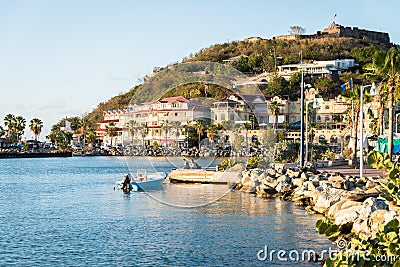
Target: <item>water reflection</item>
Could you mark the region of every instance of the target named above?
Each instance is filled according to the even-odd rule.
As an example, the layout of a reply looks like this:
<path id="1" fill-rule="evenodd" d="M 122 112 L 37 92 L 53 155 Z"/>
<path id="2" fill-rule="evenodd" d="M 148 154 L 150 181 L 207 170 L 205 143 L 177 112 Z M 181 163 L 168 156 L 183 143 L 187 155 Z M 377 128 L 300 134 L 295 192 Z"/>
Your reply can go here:
<path id="1" fill-rule="evenodd" d="M 325 238 L 318 235 L 314 226 L 316 218 L 307 214 L 292 203 L 256 198 L 251 195 L 231 190 L 225 185 L 201 185 L 185 186 L 170 184 L 165 185 L 164 190 L 154 192 L 150 195 L 143 193 L 126 194 L 113 189 L 115 182 L 128 170 L 124 159 L 118 158 L 95 158 L 44 159 L 24 159 L 0 161 L 0 245 L 1 265 L 32 266 L 60 265 L 77 266 L 99 265 L 110 266 L 114 265 L 123 266 L 139 265 L 144 266 L 260 266 L 285 264 L 277 262 L 259 262 L 255 254 L 266 245 L 276 249 L 284 248 L 288 249 L 298 248 L 326 249 L 329 243 Z M 161 201 L 187 205 L 192 205 L 206 201 L 208 205 L 195 208 L 181 208 L 165 204 Z M 171 167 L 168 161 L 157 159 L 154 165 L 157 170 L 167 170 Z M 137 166 L 146 166 L 147 159 L 135 158 Z M 225 192 L 223 197 L 215 198 Z M 301 263 L 306 267 L 310 263 Z M 289 267 L 294 263 L 286 263 Z"/>

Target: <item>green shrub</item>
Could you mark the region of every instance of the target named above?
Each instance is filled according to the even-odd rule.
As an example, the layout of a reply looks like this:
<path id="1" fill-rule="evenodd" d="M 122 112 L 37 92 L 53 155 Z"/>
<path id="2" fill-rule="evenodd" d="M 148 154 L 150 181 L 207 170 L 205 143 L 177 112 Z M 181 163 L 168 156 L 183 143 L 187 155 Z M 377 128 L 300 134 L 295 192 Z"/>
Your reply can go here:
<path id="1" fill-rule="evenodd" d="M 379 223 L 378 231 L 375 236 L 366 237 L 361 234 L 357 235 L 353 233 L 347 234 L 344 228 L 331 222 L 326 218 L 317 221 L 316 226 L 319 234 L 328 236 L 329 240 L 333 241 L 344 240 L 347 245 L 347 249 L 339 252 L 334 258 L 327 257 L 324 265 L 329 267 L 333 266 L 337 267 L 342 266 L 394 266 L 400 267 L 400 252 L 399 221 L 395 218 L 384 225 Z M 376 151 L 371 151 L 367 157 L 367 163 L 374 168 L 387 171 L 388 184 L 381 183 L 382 189 L 381 196 L 395 204 L 400 203 L 400 171 L 398 163 L 392 163 L 388 155 L 383 155 Z M 378 260 L 381 256 L 385 256 L 387 260 L 383 261 Z M 355 251 L 360 256 L 354 257 Z M 399 206 L 397 205 L 397 210 L 399 213 Z"/>

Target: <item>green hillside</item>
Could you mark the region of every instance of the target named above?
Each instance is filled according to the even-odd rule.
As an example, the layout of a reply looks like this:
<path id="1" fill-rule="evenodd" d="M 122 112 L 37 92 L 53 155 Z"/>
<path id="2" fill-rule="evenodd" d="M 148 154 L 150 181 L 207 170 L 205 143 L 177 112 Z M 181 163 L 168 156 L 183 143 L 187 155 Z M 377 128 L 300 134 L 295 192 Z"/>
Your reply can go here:
<path id="1" fill-rule="evenodd" d="M 360 65 L 358 70 L 361 71 L 364 64 L 369 63 L 375 51 L 380 48 L 385 50 L 390 47 L 378 47 L 366 41 L 352 38 L 347 38 L 343 37 L 337 38 L 329 37 L 331 38 L 308 39 L 298 40 L 259 40 L 255 42 L 236 41 L 220 44 L 215 44 L 183 59 L 182 62 L 206 61 L 217 62 L 231 65 L 240 71 L 250 76 L 259 74 L 265 71 L 270 72 L 274 70 L 276 63 L 277 66 L 285 64 L 296 63 L 300 62 L 300 50 L 302 53 L 303 61 L 318 60 L 328 60 L 344 58 L 355 58 Z M 181 95 L 188 97 L 192 97 L 205 96 L 220 99 L 227 97 L 230 93 L 229 89 L 213 85 L 207 85 L 207 89 L 203 83 L 194 83 L 179 86 L 169 92 L 164 96 Z M 126 93 L 112 97 L 110 100 L 98 104 L 96 108 L 86 116 L 94 125 L 98 122 L 102 120 L 102 110 L 119 109 L 126 108 L 135 92 L 141 85 L 137 85 Z M 293 81 L 286 82 L 284 79 L 280 78 L 275 79 L 270 83 L 269 88 L 260 88 L 266 94 L 287 94 L 292 98 L 297 98 L 298 92 L 299 77 L 294 77 Z M 318 82 L 323 86 L 322 91 L 327 98 L 340 91 L 340 81 L 334 83 L 327 81 Z M 224 63 L 224 60 L 241 55 L 247 56 L 233 62 Z M 155 70 L 154 75 L 163 70 L 168 67 Z M 354 74 L 345 74 L 343 80 L 348 78 Z"/>

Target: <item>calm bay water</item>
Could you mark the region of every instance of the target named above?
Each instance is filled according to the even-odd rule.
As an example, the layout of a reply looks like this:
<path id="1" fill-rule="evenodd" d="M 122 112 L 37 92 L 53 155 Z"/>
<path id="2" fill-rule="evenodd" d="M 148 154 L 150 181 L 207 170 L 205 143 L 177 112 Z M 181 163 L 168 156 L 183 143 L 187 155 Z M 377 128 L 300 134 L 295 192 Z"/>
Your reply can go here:
<path id="1" fill-rule="evenodd" d="M 301 250 L 306 249 L 323 250 L 332 245 L 323 237 L 319 236 L 315 229 L 316 217 L 309 215 L 301 208 L 295 206 L 290 202 L 260 199 L 237 191 L 229 192 L 225 185 L 165 185 L 163 190 L 154 192 L 125 194 L 113 188 L 117 179 L 122 179 L 123 174 L 138 167 L 150 170 L 167 171 L 182 164 L 182 158 L 155 158 L 151 160 L 144 158 L 102 157 L 75 157 L 69 158 L 19 159 L 0 159 L 0 266 L 213 266 L 259 266 L 294 265 L 294 262 L 259 262 L 256 253 L 267 245 L 269 249 Z M 216 164 L 205 159 L 200 162 L 203 166 Z M 302 266 L 318 266 L 314 263 L 301 262 Z M 183 208 L 177 206 L 200 206 L 195 208 Z"/>

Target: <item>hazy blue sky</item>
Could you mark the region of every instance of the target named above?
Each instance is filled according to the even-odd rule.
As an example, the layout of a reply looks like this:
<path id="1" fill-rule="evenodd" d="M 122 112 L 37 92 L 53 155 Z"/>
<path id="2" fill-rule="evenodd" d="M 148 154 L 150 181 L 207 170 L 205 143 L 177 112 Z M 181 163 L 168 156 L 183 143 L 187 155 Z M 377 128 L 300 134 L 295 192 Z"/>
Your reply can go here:
<path id="1" fill-rule="evenodd" d="M 300 25 L 306 28 L 307 33 L 313 33 L 326 27 L 331 23 L 335 13 L 337 23 L 348 26 L 356 26 L 366 29 L 389 32 L 392 42 L 400 44 L 400 33 L 398 29 L 400 4 L 396 1 L 239 1 L 86 1 L 82 0 L 54 1 L 22 1 L 0 0 L 0 124 L 7 113 L 24 116 L 28 121 L 35 116 L 41 118 L 45 125 L 42 137 L 49 133 L 50 127 L 62 117 L 78 115 L 88 112 L 100 102 L 126 91 L 137 83 L 138 79 L 151 72 L 154 66 L 165 66 L 212 44 L 235 40 L 241 40 L 250 36 L 259 36 L 267 38 L 288 33 L 289 27 L 293 25 Z M 27 139 L 33 135 L 28 132 Z"/>

